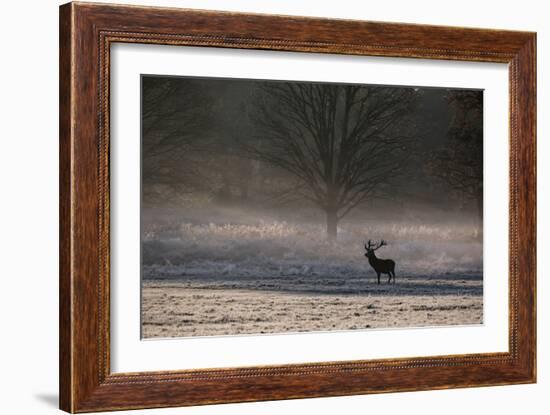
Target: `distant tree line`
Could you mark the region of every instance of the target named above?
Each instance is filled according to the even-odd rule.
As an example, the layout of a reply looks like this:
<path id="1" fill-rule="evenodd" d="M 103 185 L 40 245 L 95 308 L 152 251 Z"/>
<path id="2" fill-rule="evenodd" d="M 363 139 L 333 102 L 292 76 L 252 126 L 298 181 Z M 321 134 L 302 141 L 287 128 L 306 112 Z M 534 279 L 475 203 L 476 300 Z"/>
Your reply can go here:
<path id="1" fill-rule="evenodd" d="M 449 127 L 446 145 L 431 154 L 429 161 L 429 168 L 431 173 L 448 184 L 465 199 L 474 202 L 480 223 L 483 216 L 483 96 L 480 91 L 470 90 L 450 90 L 446 96 L 447 103 L 454 109 L 454 116 Z"/>
<path id="2" fill-rule="evenodd" d="M 395 199 L 396 185 L 405 183 L 415 170 L 424 169 L 467 199 L 474 201 L 481 215 L 483 203 L 483 103 L 480 91 L 448 91 L 445 99 L 454 111 L 444 145 L 426 153 L 418 154 L 420 131 L 416 124 L 415 113 L 421 89 L 409 87 L 385 87 L 293 82 L 256 82 L 244 97 L 240 90 L 234 105 L 219 102 L 214 88 L 205 89 L 191 79 L 144 77 L 142 92 L 142 185 L 144 200 L 151 204 L 168 202 L 180 204 L 197 194 L 206 194 L 217 203 L 252 203 L 252 195 L 263 194 L 269 203 L 284 203 L 293 200 L 307 201 L 325 216 L 327 237 L 331 240 L 337 239 L 338 223 L 359 206 L 377 198 Z"/>

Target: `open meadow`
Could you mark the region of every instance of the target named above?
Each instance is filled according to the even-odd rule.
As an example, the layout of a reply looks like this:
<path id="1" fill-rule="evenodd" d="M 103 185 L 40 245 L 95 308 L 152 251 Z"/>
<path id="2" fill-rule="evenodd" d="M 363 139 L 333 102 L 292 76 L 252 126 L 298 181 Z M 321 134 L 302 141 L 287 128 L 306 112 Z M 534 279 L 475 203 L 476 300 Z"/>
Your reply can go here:
<path id="1" fill-rule="evenodd" d="M 171 223 L 147 227 L 143 242 L 142 309 L 142 337 L 147 338 L 252 334 L 403 327 L 482 324 L 483 318 L 482 244 L 474 226 L 458 225 L 409 225 L 381 224 L 340 226 L 338 242 L 328 242 L 323 227 L 315 225 L 297 225 L 276 221 L 258 221 L 253 224 L 214 224 Z M 396 262 L 396 283 L 388 284 L 386 275 L 382 276 L 380 286 L 376 282 L 376 276 L 364 255 L 365 235 L 383 235 L 389 243 L 377 252 L 381 258 L 393 258 Z"/>

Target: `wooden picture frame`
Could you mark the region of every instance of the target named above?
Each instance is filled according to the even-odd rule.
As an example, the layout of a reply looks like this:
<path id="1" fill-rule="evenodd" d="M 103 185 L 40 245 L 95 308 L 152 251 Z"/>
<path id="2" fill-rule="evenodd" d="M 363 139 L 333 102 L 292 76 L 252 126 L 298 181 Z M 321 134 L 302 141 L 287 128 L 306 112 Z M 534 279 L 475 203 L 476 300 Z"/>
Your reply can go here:
<path id="1" fill-rule="evenodd" d="M 100 4 L 70 3 L 60 7 L 60 408 L 69 412 L 83 412 L 329 396 L 527 383 L 536 382 L 536 170 L 536 34 L 525 32 L 247 14 Z M 293 364 L 276 366 L 135 373 L 110 373 L 110 299 L 109 276 L 110 261 L 109 182 L 109 90 L 110 46 L 116 42 L 151 44 L 204 46 L 223 48 L 254 49 L 340 54 L 507 63 L 509 67 L 510 142 L 509 331 L 509 352 L 375 360 Z"/>

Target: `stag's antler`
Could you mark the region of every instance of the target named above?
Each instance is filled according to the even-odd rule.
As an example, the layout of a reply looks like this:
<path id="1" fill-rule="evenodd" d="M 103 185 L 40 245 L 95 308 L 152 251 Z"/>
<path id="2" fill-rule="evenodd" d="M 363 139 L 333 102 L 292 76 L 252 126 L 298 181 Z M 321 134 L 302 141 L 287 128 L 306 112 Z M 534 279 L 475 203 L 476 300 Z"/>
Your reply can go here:
<path id="1" fill-rule="evenodd" d="M 386 246 L 387 244 L 384 240 L 380 240 L 382 241 L 374 248 L 372 249 L 375 250 L 376 250 L 383 246 Z"/>
<path id="2" fill-rule="evenodd" d="M 373 244 L 369 238 L 368 243 L 364 245 L 365 249 L 366 250 L 373 249 L 371 250 L 376 250 L 383 246 L 387 246 L 387 244 L 385 240 L 381 240 L 380 243 L 376 244 L 377 243 Z"/>

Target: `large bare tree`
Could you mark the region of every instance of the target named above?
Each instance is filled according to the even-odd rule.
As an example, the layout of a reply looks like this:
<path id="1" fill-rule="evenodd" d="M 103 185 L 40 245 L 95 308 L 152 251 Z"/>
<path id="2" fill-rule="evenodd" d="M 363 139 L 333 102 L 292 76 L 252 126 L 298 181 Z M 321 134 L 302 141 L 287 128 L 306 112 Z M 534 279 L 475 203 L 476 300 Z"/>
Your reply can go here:
<path id="1" fill-rule="evenodd" d="M 410 116 L 417 92 L 412 88 L 399 88 L 311 83 L 269 83 L 263 89 L 263 100 L 258 105 L 255 121 L 260 130 L 259 138 L 249 150 L 258 159 L 283 169 L 292 175 L 300 184 L 294 189 L 302 197 L 312 202 L 326 214 L 327 235 L 329 239 L 336 239 L 338 222 L 360 204 L 370 197 L 379 196 L 391 183 L 393 179 L 402 173 L 412 135 L 413 125 Z"/>

